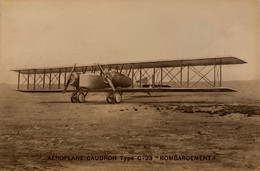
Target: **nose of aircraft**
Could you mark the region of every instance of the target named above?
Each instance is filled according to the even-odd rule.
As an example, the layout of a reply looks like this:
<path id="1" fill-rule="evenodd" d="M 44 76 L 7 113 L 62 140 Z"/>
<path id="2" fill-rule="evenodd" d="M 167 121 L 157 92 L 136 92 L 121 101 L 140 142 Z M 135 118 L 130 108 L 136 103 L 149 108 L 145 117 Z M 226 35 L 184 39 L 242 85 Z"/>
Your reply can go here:
<path id="1" fill-rule="evenodd" d="M 70 85 L 75 86 L 78 84 L 79 78 L 78 74 L 74 72 L 73 74 L 72 72 L 70 83 Z"/>

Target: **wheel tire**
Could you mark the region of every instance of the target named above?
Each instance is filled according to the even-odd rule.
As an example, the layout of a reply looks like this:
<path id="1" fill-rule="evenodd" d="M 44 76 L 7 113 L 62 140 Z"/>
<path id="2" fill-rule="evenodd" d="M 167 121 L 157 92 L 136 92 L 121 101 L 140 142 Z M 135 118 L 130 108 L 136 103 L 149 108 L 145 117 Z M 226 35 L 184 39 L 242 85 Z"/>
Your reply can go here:
<path id="1" fill-rule="evenodd" d="M 107 97 L 106 98 L 107 102 L 110 104 L 116 103 L 115 102 L 115 98 L 114 93 L 108 93 Z"/>
<path id="2" fill-rule="evenodd" d="M 115 99 L 116 104 L 117 103 L 121 103 L 122 99 L 122 94 L 117 92 L 116 91 L 114 95 Z"/>
<path id="3" fill-rule="evenodd" d="M 78 102 L 81 103 L 85 102 L 85 97 L 84 93 L 80 92 L 78 95 Z"/>
<path id="4" fill-rule="evenodd" d="M 78 101 L 78 100 L 77 96 L 71 96 L 71 102 L 73 103 L 77 103 Z"/>

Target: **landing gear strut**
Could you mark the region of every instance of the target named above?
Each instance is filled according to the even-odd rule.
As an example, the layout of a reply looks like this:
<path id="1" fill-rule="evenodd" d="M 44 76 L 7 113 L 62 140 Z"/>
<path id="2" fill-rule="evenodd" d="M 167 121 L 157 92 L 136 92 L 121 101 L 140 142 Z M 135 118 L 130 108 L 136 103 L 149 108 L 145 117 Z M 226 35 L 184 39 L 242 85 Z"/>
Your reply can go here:
<path id="1" fill-rule="evenodd" d="M 122 93 L 118 92 L 109 92 L 107 95 L 106 99 L 109 104 L 120 103 L 121 103 L 122 99 Z"/>

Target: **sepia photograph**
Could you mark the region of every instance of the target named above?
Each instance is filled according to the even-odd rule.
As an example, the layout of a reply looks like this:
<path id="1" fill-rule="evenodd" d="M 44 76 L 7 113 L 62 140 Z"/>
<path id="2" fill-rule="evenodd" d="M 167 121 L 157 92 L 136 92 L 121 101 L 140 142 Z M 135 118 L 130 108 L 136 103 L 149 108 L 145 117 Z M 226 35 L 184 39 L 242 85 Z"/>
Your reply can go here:
<path id="1" fill-rule="evenodd" d="M 260 16 L 260 0 L 82 0 L 0 0 L 0 155 L 0 171 L 19 170 L 42 171 L 99 170 L 217 170 L 260 170 Z"/>

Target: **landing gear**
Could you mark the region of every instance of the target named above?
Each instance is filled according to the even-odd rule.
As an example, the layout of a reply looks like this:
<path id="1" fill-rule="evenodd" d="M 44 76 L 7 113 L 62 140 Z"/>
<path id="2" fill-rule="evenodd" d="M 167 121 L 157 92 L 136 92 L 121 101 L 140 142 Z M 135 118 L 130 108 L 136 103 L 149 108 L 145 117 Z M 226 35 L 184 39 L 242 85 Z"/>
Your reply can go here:
<path id="1" fill-rule="evenodd" d="M 109 104 L 120 103 L 121 103 L 122 99 L 122 93 L 118 92 L 109 92 L 107 95 L 106 99 Z"/>
<path id="2" fill-rule="evenodd" d="M 83 92 L 79 92 L 78 95 L 78 99 L 79 103 L 83 103 L 85 100 L 85 96 Z"/>
<path id="3" fill-rule="evenodd" d="M 121 103 L 122 99 L 122 94 L 123 93 L 115 92 L 115 102 L 117 103 Z"/>
<path id="4" fill-rule="evenodd" d="M 106 99 L 108 103 L 112 104 L 116 102 L 115 101 L 114 92 L 109 92 L 107 95 Z"/>
<path id="5" fill-rule="evenodd" d="M 78 101 L 78 100 L 77 96 L 71 96 L 71 102 L 73 103 L 77 103 Z"/>
<path id="6" fill-rule="evenodd" d="M 71 96 L 71 102 L 74 103 L 84 103 L 85 101 L 85 97 L 87 96 L 88 92 L 88 91 L 89 90 L 85 89 L 80 88 L 80 89 L 75 91 Z M 108 93 L 106 98 L 107 102 L 108 103 L 110 104 L 121 103 L 122 99 L 122 94 L 124 93 L 120 92 L 115 92 L 113 91 Z"/>
<path id="7" fill-rule="evenodd" d="M 88 93 L 89 92 L 85 92 L 85 93 L 79 90 L 78 90 L 74 92 L 71 97 L 71 102 L 73 103 L 77 103 L 77 102 L 81 103 L 85 102 L 85 98 Z"/>

